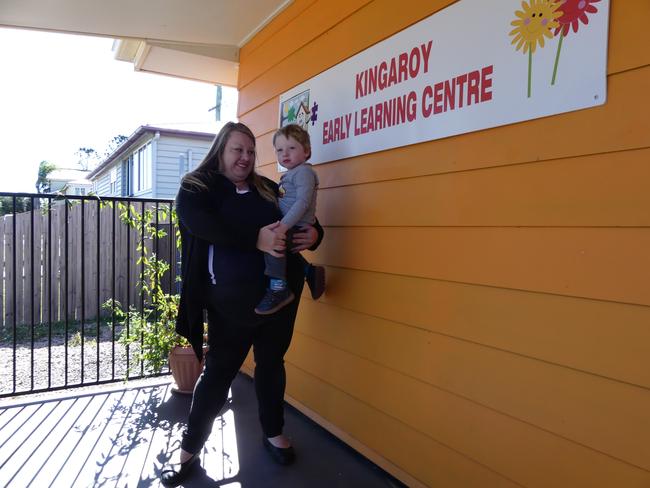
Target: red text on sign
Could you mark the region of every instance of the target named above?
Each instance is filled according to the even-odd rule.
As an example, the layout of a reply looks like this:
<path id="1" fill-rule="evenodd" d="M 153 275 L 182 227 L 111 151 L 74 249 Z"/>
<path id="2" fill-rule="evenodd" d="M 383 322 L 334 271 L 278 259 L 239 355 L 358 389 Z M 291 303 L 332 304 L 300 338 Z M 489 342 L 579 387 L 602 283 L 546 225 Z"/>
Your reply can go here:
<path id="1" fill-rule="evenodd" d="M 434 114 L 438 114 L 471 105 L 488 101 L 492 99 L 492 84 L 493 64 L 479 70 L 475 70 L 435 84 L 426 86 L 423 91 L 422 100 L 422 114 L 425 118 Z"/>

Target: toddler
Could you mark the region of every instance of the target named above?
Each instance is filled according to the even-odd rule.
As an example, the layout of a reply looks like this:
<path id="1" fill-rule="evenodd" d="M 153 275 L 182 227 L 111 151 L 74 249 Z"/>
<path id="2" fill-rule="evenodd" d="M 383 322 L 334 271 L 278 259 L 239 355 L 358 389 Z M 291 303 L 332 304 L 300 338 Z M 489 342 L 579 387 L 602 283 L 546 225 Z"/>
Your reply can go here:
<path id="1" fill-rule="evenodd" d="M 280 179 L 280 193 L 279 204 L 283 217 L 276 231 L 286 234 L 289 244 L 294 228 L 299 228 L 303 225 L 313 225 L 315 221 L 316 193 L 318 186 L 318 178 L 310 163 L 306 162 L 311 155 L 311 146 L 308 132 L 298 125 L 292 124 L 280 128 L 274 135 L 273 141 L 279 164 L 288 170 Z M 265 253 L 265 273 L 269 278 L 269 286 L 264 297 L 255 309 L 256 313 L 262 315 L 272 314 L 291 302 L 295 297 L 287 285 L 286 276 L 286 257 L 278 258 Z M 323 294 L 325 283 L 325 271 L 323 267 L 311 265 L 301 256 L 305 269 L 305 276 L 313 298 L 317 299 Z"/>

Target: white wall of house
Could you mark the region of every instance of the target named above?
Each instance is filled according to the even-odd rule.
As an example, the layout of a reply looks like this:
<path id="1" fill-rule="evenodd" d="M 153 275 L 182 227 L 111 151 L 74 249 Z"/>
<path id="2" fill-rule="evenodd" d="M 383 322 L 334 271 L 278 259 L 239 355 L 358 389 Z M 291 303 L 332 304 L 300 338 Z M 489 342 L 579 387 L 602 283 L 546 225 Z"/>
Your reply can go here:
<path id="1" fill-rule="evenodd" d="M 189 170 L 193 169 L 200 163 L 207 153 L 212 141 L 186 137 L 161 135 L 157 142 L 155 176 L 156 198 L 174 198 L 178 191 L 181 177 Z"/>
<path id="2" fill-rule="evenodd" d="M 154 148 L 152 144 L 154 137 L 154 133 L 145 133 L 138 140 L 128 151 L 99 173 L 92 178 L 93 184 L 93 189 L 99 196 L 133 196 L 145 198 L 150 198 L 154 196 L 153 185 L 145 185 L 144 189 L 133 191 L 130 187 L 127 174 L 128 168 L 133 169 L 133 163 L 134 155 L 138 154 L 141 150 L 150 151 L 150 155 L 152 163 L 148 165 L 148 174 L 146 181 L 153 182 L 153 175 L 152 170 L 155 157 Z M 147 149 L 148 144 L 152 146 Z"/>
<path id="3" fill-rule="evenodd" d="M 174 199 L 178 190 L 181 178 L 187 171 L 196 167 L 206 155 L 212 142 L 212 138 L 186 136 L 174 134 L 147 132 L 141 136 L 131 148 L 117 160 L 93 177 L 94 190 L 98 195 L 111 196 L 131 196 L 145 198 L 161 198 Z M 147 160 L 146 167 L 148 172 L 143 186 L 142 174 L 135 179 L 132 175 L 129 182 L 129 176 L 133 170 L 135 161 L 142 160 L 143 156 Z M 132 190 L 137 184 L 141 189 Z"/>
<path id="4" fill-rule="evenodd" d="M 91 191 L 90 185 L 84 184 L 69 184 L 64 187 L 62 192 L 66 195 L 74 195 L 81 196 L 86 195 Z"/>
<path id="5" fill-rule="evenodd" d="M 90 184 L 86 177 L 90 172 L 85 170 L 66 168 L 57 168 L 48 175 L 49 192 L 54 193 L 59 193 L 71 195 L 80 195 L 81 190 L 84 189 L 89 188 Z"/>
<path id="6" fill-rule="evenodd" d="M 50 180 L 49 183 L 49 187 L 50 185 L 49 191 L 52 193 L 60 192 L 61 189 L 65 187 L 67 181 L 61 180 Z"/>
<path id="7" fill-rule="evenodd" d="M 93 190 L 97 195 L 101 195 L 114 196 L 110 191 L 110 170 L 106 172 L 99 175 L 93 179 Z"/>

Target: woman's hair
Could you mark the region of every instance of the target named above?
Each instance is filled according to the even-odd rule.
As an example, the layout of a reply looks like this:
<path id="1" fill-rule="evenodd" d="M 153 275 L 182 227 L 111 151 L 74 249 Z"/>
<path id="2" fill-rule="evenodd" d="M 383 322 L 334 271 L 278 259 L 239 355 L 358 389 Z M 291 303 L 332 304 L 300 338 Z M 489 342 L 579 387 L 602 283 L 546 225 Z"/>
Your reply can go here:
<path id="1" fill-rule="evenodd" d="M 208 189 L 206 182 L 208 176 L 221 173 L 221 163 L 227 142 L 233 132 L 239 132 L 249 137 L 255 146 L 255 137 L 251 130 L 245 125 L 241 123 L 227 122 L 223 127 L 215 138 L 207 154 L 200 164 L 192 171 L 187 173 L 182 179 L 181 185 L 188 189 L 196 191 L 207 191 Z M 253 168 L 246 180 L 249 185 L 255 188 L 262 197 L 267 200 L 272 202 L 277 203 L 277 199 L 274 191 L 267 181 L 257 174 Z"/>
<path id="2" fill-rule="evenodd" d="M 309 133 L 299 125 L 295 124 L 289 124 L 277 130 L 273 137 L 273 145 L 275 146 L 276 139 L 281 135 L 288 139 L 290 137 L 294 138 L 299 144 L 301 144 L 306 154 L 306 159 L 311 158 L 311 146 Z"/>

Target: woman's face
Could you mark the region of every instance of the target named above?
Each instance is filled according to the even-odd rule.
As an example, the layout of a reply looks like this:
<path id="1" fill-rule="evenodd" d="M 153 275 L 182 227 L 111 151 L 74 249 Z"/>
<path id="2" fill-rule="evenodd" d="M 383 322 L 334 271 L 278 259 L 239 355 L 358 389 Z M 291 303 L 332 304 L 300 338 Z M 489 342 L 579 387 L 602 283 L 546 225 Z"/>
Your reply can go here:
<path id="1" fill-rule="evenodd" d="M 255 162 L 255 142 L 247 135 L 237 131 L 233 131 L 230 135 L 225 145 L 220 170 L 223 175 L 235 184 L 241 182 L 245 181 L 253 169 Z"/>

